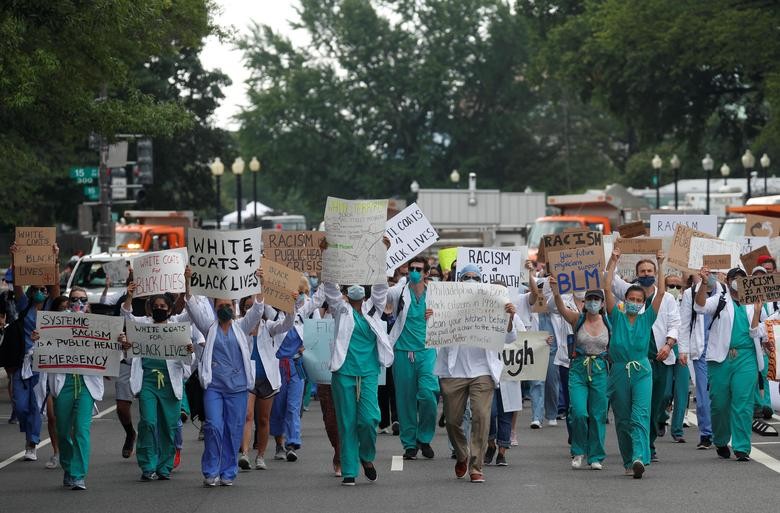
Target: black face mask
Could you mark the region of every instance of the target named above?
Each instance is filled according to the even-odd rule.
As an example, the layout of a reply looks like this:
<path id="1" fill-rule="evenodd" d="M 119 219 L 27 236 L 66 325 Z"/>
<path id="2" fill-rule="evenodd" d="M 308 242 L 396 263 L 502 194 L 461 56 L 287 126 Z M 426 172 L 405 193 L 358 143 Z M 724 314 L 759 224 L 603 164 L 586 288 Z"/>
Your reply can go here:
<path id="1" fill-rule="evenodd" d="M 164 309 L 158 308 L 153 308 L 152 311 L 152 317 L 155 322 L 162 322 L 168 319 L 169 315 L 168 311 Z"/>

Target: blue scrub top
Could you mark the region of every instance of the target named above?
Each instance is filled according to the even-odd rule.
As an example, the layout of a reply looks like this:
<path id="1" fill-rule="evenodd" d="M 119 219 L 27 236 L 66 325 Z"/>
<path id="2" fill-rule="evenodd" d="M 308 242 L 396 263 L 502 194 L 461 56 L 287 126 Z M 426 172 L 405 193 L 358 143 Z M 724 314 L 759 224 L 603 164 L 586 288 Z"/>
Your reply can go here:
<path id="1" fill-rule="evenodd" d="M 227 393 L 235 393 L 247 390 L 246 376 L 243 364 L 243 358 L 237 338 L 231 326 L 226 333 L 218 325 L 216 332 L 212 357 L 212 381 L 210 387 L 214 387 L 216 391 Z"/>
<path id="2" fill-rule="evenodd" d="M 277 352 L 276 356 L 278 359 L 295 357 L 298 353 L 299 349 L 303 346 L 303 341 L 300 337 L 296 329 L 293 327 L 288 331 Z"/>
<path id="3" fill-rule="evenodd" d="M 256 369 L 256 380 L 264 378 L 267 376 L 263 365 L 262 360 L 257 347 L 257 337 L 256 334 L 253 338 L 253 348 L 251 358 L 255 363 Z"/>

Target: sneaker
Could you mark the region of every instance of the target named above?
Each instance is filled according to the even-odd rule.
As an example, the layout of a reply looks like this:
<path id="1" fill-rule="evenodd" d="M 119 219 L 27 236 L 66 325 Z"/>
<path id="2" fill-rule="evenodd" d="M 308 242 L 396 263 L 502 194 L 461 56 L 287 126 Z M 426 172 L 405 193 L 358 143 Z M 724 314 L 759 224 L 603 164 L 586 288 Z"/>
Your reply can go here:
<path id="1" fill-rule="evenodd" d="M 731 455 L 731 452 L 728 446 L 720 446 L 715 448 L 718 456 L 723 459 L 729 459 Z"/>
<path id="2" fill-rule="evenodd" d="M 770 407 L 764 406 L 762 409 L 762 416 L 764 420 L 769 420 L 773 418 L 774 410 Z"/>
<path id="3" fill-rule="evenodd" d="M 438 420 L 438 425 L 440 428 L 444 428 L 446 425 L 446 421 L 443 411 Z"/>
<path id="4" fill-rule="evenodd" d="M 409 448 L 405 450 L 403 457 L 404 460 L 416 460 L 417 456 L 418 450 L 417 448 Z"/>
<path id="5" fill-rule="evenodd" d="M 476 472 L 470 474 L 470 481 L 473 483 L 484 483 L 485 481 L 483 474 L 478 472 Z"/>
<path id="6" fill-rule="evenodd" d="M 59 455 L 57 454 L 53 454 L 48 461 L 45 466 L 48 469 L 56 469 L 59 465 Z"/>
<path id="7" fill-rule="evenodd" d="M 558 421 L 555 419 L 550 419 L 547 421 L 547 425 L 551 427 L 554 427 L 558 425 Z"/>
<path id="8" fill-rule="evenodd" d="M 266 464 L 263 456 L 257 456 L 255 460 L 255 469 L 260 470 L 264 470 L 268 469 Z"/>
<path id="9" fill-rule="evenodd" d="M 85 480 L 83 479 L 77 479 L 72 482 L 71 490 L 80 491 L 86 490 Z"/>
<path id="10" fill-rule="evenodd" d="M 132 432 L 132 434 L 127 434 L 121 453 L 123 458 L 127 459 L 132 456 L 137 436 L 135 432 Z"/>
<path id="11" fill-rule="evenodd" d="M 631 467 L 625 469 L 624 474 L 626 476 L 633 476 L 633 471 Z"/>
<path id="12" fill-rule="evenodd" d="M 220 486 L 223 486 L 228 487 L 233 486 L 235 480 L 231 479 L 220 478 L 219 482 Z"/>
<path id="13" fill-rule="evenodd" d="M 499 466 L 508 466 L 505 455 L 500 453 L 496 456 L 496 465 Z"/>
<path id="14" fill-rule="evenodd" d="M 148 482 L 153 481 L 158 479 L 158 475 L 154 472 L 143 472 L 140 478 L 140 481 L 144 482 Z"/>
<path id="15" fill-rule="evenodd" d="M 368 481 L 373 483 L 377 481 L 378 477 L 376 469 L 372 463 L 362 463 L 364 473 Z"/>
<path id="16" fill-rule="evenodd" d="M 71 475 L 66 472 L 65 471 L 63 478 L 63 487 L 66 488 L 71 488 L 73 485 L 73 479 Z"/>
<path id="17" fill-rule="evenodd" d="M 457 461 L 455 467 L 455 472 L 456 478 L 460 479 L 464 478 L 467 472 L 468 468 L 467 464 L 467 460 L 461 461 Z"/>
<path id="18" fill-rule="evenodd" d="M 333 468 L 334 472 L 334 477 L 342 477 L 342 471 L 340 465 L 335 465 L 335 463 Z"/>
<path id="19" fill-rule="evenodd" d="M 161 481 L 166 481 L 171 480 L 170 475 L 168 474 L 158 473 L 157 475 L 157 479 Z"/>
<path id="20" fill-rule="evenodd" d="M 574 455 L 572 459 L 571 465 L 573 469 L 578 469 L 582 468 L 584 457 L 583 455 Z"/>
<path id="21" fill-rule="evenodd" d="M 541 429 L 542 425 L 541 421 L 535 420 L 531 423 L 530 428 L 533 429 Z"/>
<path id="22" fill-rule="evenodd" d="M 686 420 L 684 420 L 683 423 L 683 427 L 685 428 L 689 428 L 690 426 L 689 422 Z"/>
<path id="23" fill-rule="evenodd" d="M 177 448 L 175 454 L 174 460 L 173 467 L 174 470 L 178 468 L 181 464 L 181 449 Z"/>
<path id="24" fill-rule="evenodd" d="M 429 443 L 419 443 L 419 446 L 421 454 L 427 459 L 433 459 L 435 455 L 433 450 Z"/>
<path id="25" fill-rule="evenodd" d="M 24 457 L 24 461 L 37 461 L 37 451 L 36 447 L 29 447 L 25 449 Z"/>
<path id="26" fill-rule="evenodd" d="M 590 464 L 590 466 L 591 470 L 602 470 L 603 468 L 602 463 L 597 461 Z"/>
<path id="27" fill-rule="evenodd" d="M 245 470 L 246 471 L 251 470 L 251 465 L 248 457 L 246 453 L 241 453 L 239 458 L 238 461 L 238 465 L 241 470 Z"/>
<path id="28" fill-rule="evenodd" d="M 646 467 L 644 465 L 641 460 L 635 460 L 632 465 L 633 479 L 641 479 Z"/>
<path id="29" fill-rule="evenodd" d="M 400 426 L 398 422 L 399 421 L 394 421 L 391 426 L 391 428 L 393 436 L 399 436 L 400 432 Z"/>
<path id="30" fill-rule="evenodd" d="M 344 477 L 341 484 L 343 486 L 355 486 L 355 478 L 353 477 Z"/>
<path id="31" fill-rule="evenodd" d="M 659 423 L 658 427 L 657 428 L 657 437 L 661 438 L 661 437 L 665 436 L 667 428 L 665 423 Z"/>
<path id="32" fill-rule="evenodd" d="M 686 441 L 682 436 L 678 436 L 672 435 L 672 438 L 675 443 L 686 443 Z"/>
<path id="33" fill-rule="evenodd" d="M 705 436 L 700 438 L 700 442 L 697 445 L 697 450 L 707 450 L 711 448 L 712 446 L 712 442 L 710 437 Z"/>
<path id="34" fill-rule="evenodd" d="M 297 461 L 298 457 L 294 449 L 290 448 L 286 450 L 286 460 L 289 462 L 293 462 Z"/>
<path id="35" fill-rule="evenodd" d="M 274 460 L 285 460 L 286 458 L 286 452 L 284 448 L 280 446 L 277 446 L 276 451 L 274 456 Z"/>
<path id="36" fill-rule="evenodd" d="M 386 427 L 377 429 L 377 434 L 391 434 L 392 432 L 391 428 L 388 426 Z"/>
<path id="37" fill-rule="evenodd" d="M 654 450 L 651 454 L 651 462 L 659 462 L 659 459 L 656 452 Z"/>
<path id="38" fill-rule="evenodd" d="M 564 412 L 559 412 L 556 417 L 557 420 L 565 420 L 566 418 L 566 413 Z"/>
<path id="39" fill-rule="evenodd" d="M 734 453 L 737 460 L 738 461 L 742 462 L 746 462 L 750 461 L 750 458 L 748 454 L 744 452 L 739 451 L 735 451 Z"/>
<path id="40" fill-rule="evenodd" d="M 485 453 L 483 461 L 485 465 L 488 465 L 492 464 L 492 461 L 497 449 L 496 446 L 491 446 L 489 445 Z"/>
<path id="41" fill-rule="evenodd" d="M 203 483 L 204 487 L 213 487 L 217 486 L 218 483 L 219 485 L 219 478 L 216 476 L 212 477 L 208 477 L 204 478 Z"/>

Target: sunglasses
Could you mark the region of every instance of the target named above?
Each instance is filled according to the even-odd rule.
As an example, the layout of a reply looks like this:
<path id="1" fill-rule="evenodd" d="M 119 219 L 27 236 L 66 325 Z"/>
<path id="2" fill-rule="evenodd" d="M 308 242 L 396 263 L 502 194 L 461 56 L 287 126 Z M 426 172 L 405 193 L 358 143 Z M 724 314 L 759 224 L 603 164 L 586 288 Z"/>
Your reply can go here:
<path id="1" fill-rule="evenodd" d="M 465 282 L 468 281 L 472 281 L 477 282 L 481 281 L 480 277 L 472 276 L 465 276 L 461 278 L 461 281 Z"/>
<path id="2" fill-rule="evenodd" d="M 666 288 L 669 289 L 680 289 L 683 287 L 680 285 L 666 285 Z"/>
<path id="3" fill-rule="evenodd" d="M 70 303 L 74 303 L 78 302 L 84 304 L 88 303 L 88 298 L 86 297 L 79 297 L 75 298 L 71 297 L 73 298 L 69 298 Z"/>
<path id="4" fill-rule="evenodd" d="M 417 271 L 421 273 L 424 272 L 424 267 L 409 267 L 409 271 Z"/>

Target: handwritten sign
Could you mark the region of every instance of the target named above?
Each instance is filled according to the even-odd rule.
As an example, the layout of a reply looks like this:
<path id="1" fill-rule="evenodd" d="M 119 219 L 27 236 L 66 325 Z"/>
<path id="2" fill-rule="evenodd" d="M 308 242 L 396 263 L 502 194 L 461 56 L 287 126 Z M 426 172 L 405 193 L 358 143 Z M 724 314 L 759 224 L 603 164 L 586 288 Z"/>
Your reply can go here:
<path id="1" fill-rule="evenodd" d="M 769 246 L 770 242 L 770 237 L 742 237 L 737 241 L 741 244 L 741 249 L 740 253 L 743 255 L 763 246 Z"/>
<path id="2" fill-rule="evenodd" d="M 456 261 L 457 257 L 457 247 L 451 248 L 444 248 L 439 251 L 438 257 L 440 266 L 443 272 L 449 272 L 451 269 L 452 263 Z"/>
<path id="3" fill-rule="evenodd" d="M 191 357 L 188 349 L 191 344 L 191 327 L 189 322 L 152 324 L 146 323 L 139 323 L 132 320 L 126 320 L 126 326 L 127 336 L 131 346 L 127 353 L 127 357 L 137 357 L 166 360 L 181 360 Z"/>
<path id="4" fill-rule="evenodd" d="M 135 297 L 143 297 L 158 294 L 185 292 L 185 285 L 184 272 L 187 260 L 187 252 L 185 248 L 173 249 L 142 254 L 132 258 L 133 280 L 136 286 Z"/>
<path id="5" fill-rule="evenodd" d="M 690 243 L 688 268 L 693 269 L 700 269 L 704 265 L 703 258 L 704 255 L 730 255 L 730 265 L 728 269 L 739 266 L 740 260 L 740 245 L 735 242 L 718 239 L 697 237 L 693 237 Z"/>
<path id="6" fill-rule="evenodd" d="M 217 231 L 193 229 L 188 229 L 188 252 L 189 264 L 192 269 L 191 289 L 193 294 L 215 298 L 236 299 L 259 293 L 261 289 L 259 279 L 256 275 L 260 260 L 261 228 L 233 231 Z"/>
<path id="7" fill-rule="evenodd" d="M 303 274 L 283 265 L 264 258 L 262 267 L 264 272 L 263 295 L 265 303 L 285 312 L 290 313 L 294 312 L 294 304 L 293 293 L 297 293 L 300 281 L 303 277 Z"/>
<path id="8" fill-rule="evenodd" d="M 678 225 L 675 229 L 670 248 L 667 260 L 668 265 L 684 273 L 693 274 L 698 273 L 698 268 L 692 270 L 689 266 L 691 241 L 694 237 L 715 239 L 714 237 L 703 232 L 699 232 L 684 225 Z"/>
<path id="9" fill-rule="evenodd" d="M 123 259 L 115 260 L 103 262 L 102 267 L 107 277 L 114 286 L 123 286 L 126 282 L 129 276 L 129 269 L 128 262 Z"/>
<path id="10" fill-rule="evenodd" d="M 262 233 L 263 249 L 264 258 L 284 265 L 302 273 L 306 273 L 310 276 L 319 276 L 322 268 L 322 253 L 319 245 L 325 237 L 325 232 L 307 231 L 279 231 L 267 230 Z"/>
<path id="11" fill-rule="evenodd" d="M 14 280 L 16 285 L 31 285 L 42 286 L 55 284 L 59 278 L 56 274 L 56 258 L 53 247 L 56 242 L 56 229 L 52 227 L 17 227 L 15 233 L 15 241 L 17 248 L 14 258 L 15 273 Z"/>
<path id="12" fill-rule="evenodd" d="M 548 313 L 550 312 L 547 300 L 545 298 L 540 292 L 533 304 L 531 306 L 531 313 Z"/>
<path id="13" fill-rule="evenodd" d="M 768 339 L 774 347 L 774 351 L 769 353 L 768 378 L 775 381 L 780 381 L 780 368 L 777 367 L 780 365 L 780 320 L 766 320 L 765 323 Z"/>
<path id="14" fill-rule="evenodd" d="M 599 245 L 547 252 L 547 258 L 549 271 L 557 280 L 560 293 L 564 294 L 602 288 L 602 272 L 605 267 L 603 248 Z"/>
<path id="15" fill-rule="evenodd" d="M 470 282 L 430 282 L 427 287 L 426 306 L 433 310 L 433 315 L 427 320 L 426 347 L 439 347 L 457 345 L 465 345 L 500 351 L 504 344 L 508 322 L 508 316 L 504 309 L 509 300 L 506 287 L 498 285 Z"/>
<path id="16" fill-rule="evenodd" d="M 517 340 L 510 344 L 505 344 L 502 352 L 498 356 L 504 363 L 501 380 L 508 381 L 541 380 L 546 379 L 550 351 L 546 341 L 550 333 L 544 332 L 519 332 Z"/>
<path id="17" fill-rule="evenodd" d="M 39 340 L 35 341 L 33 351 L 33 367 L 35 371 L 89 375 L 118 376 L 122 350 L 118 338 L 123 329 L 124 321 L 121 317 L 63 312 L 39 311 L 36 317 L 36 328 L 40 335 Z"/>
<path id="18" fill-rule="evenodd" d="M 759 274 L 754 276 L 750 276 L 743 278 L 738 278 L 737 282 L 738 288 L 738 294 L 740 302 L 744 304 L 752 304 L 758 302 L 769 302 L 780 301 L 780 274 Z"/>
<path id="19" fill-rule="evenodd" d="M 717 235 L 717 215 L 665 215 L 658 214 L 651 215 L 650 228 L 650 237 L 666 237 L 675 235 L 676 226 L 684 226 L 703 233 L 713 236 Z"/>
<path id="20" fill-rule="evenodd" d="M 744 235 L 750 237 L 775 237 L 780 236 L 780 218 L 750 214 L 747 214 L 746 218 Z"/>
<path id="21" fill-rule="evenodd" d="M 617 248 L 621 250 L 622 254 L 637 254 L 648 255 L 646 254 L 656 255 L 657 252 L 662 249 L 662 239 L 658 238 L 631 238 L 633 239 L 619 238 L 615 244 Z"/>
<path id="22" fill-rule="evenodd" d="M 570 249 L 598 245 L 600 248 L 603 244 L 603 236 L 600 232 L 580 230 L 554 234 L 544 235 L 540 244 L 538 261 L 543 262 L 549 262 L 547 255 L 547 251 L 554 251 L 562 249 Z"/>
<path id="23" fill-rule="evenodd" d="M 438 234 L 416 203 L 414 202 L 386 223 L 385 235 L 390 241 L 390 247 L 387 251 L 386 268 L 386 275 L 391 276 L 398 267 L 429 247 L 439 239 Z"/>
<path id="24" fill-rule="evenodd" d="M 643 236 L 647 236 L 647 230 L 643 221 L 635 221 L 637 222 L 627 223 L 619 226 L 616 230 L 622 238 L 631 238 Z"/>
<path id="25" fill-rule="evenodd" d="M 386 248 L 382 239 L 385 231 L 387 212 L 387 200 L 345 200 L 328 196 L 324 217 L 324 221 L 327 234 L 328 248 L 323 254 L 323 264 L 322 281 L 347 285 L 355 284 L 368 285 L 386 283 Z"/>
<path id="26" fill-rule="evenodd" d="M 728 271 L 731 267 L 731 255 L 703 255 L 703 265 L 708 268 L 712 271 Z"/>
<path id="27" fill-rule="evenodd" d="M 333 318 L 326 319 L 305 319 L 303 341 L 305 350 L 302 355 L 304 367 L 309 380 L 319 384 L 330 384 L 331 380 L 330 364 L 331 354 L 331 348 L 335 339 L 335 327 Z"/>
<path id="28" fill-rule="evenodd" d="M 745 270 L 750 274 L 754 268 L 758 266 L 758 259 L 762 256 L 771 256 L 769 251 L 766 246 L 762 246 L 757 248 L 750 252 L 741 254 L 740 259 L 742 263 Z"/>
<path id="29" fill-rule="evenodd" d="M 517 288 L 524 281 L 528 281 L 528 273 L 524 266 L 527 255 L 527 247 L 522 247 L 516 250 L 487 248 L 476 248 L 458 247 L 457 254 L 458 270 L 462 269 L 468 264 L 473 264 L 480 268 L 482 283 L 491 283 L 502 280 L 505 286 Z M 457 278 L 461 275 L 459 271 Z"/>

